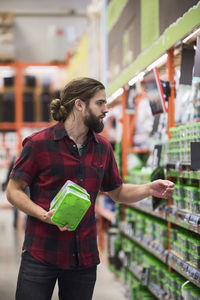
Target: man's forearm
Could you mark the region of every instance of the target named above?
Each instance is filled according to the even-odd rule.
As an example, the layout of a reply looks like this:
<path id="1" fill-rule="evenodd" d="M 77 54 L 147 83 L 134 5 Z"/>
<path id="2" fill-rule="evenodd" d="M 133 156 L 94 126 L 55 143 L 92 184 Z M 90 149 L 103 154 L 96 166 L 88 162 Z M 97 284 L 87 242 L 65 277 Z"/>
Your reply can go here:
<path id="1" fill-rule="evenodd" d="M 151 195 L 150 192 L 150 187 L 151 183 L 147 183 L 145 184 L 138 185 L 132 184 L 122 184 L 122 186 L 115 191 L 112 191 L 107 194 L 116 202 L 125 203 L 131 203 L 139 201 Z"/>
<path id="2" fill-rule="evenodd" d="M 7 198 L 10 203 L 14 206 L 28 215 L 35 217 L 45 222 L 47 221 L 46 218 L 47 211 L 45 210 L 41 207 L 36 204 L 28 197 L 24 191 L 19 188 L 17 188 L 11 183 L 9 183 L 7 189 Z"/>
<path id="3" fill-rule="evenodd" d="M 114 201 L 124 203 L 131 203 L 139 201 L 151 195 L 159 198 L 163 198 L 167 199 L 172 196 L 172 194 L 174 190 L 174 183 L 168 180 L 165 180 L 160 179 L 144 184 L 137 185 L 131 184 L 123 184 L 118 188 L 112 191 L 108 192 L 109 197 L 111 197 Z"/>

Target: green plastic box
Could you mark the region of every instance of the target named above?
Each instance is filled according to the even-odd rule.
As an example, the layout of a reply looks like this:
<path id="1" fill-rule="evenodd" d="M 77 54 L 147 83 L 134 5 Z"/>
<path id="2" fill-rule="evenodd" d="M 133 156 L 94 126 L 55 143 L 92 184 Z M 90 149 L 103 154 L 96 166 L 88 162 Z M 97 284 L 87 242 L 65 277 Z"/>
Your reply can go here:
<path id="1" fill-rule="evenodd" d="M 69 225 L 68 230 L 73 231 L 76 229 L 82 219 L 89 208 L 91 204 L 90 200 L 90 196 L 85 189 L 84 189 L 70 180 L 68 180 L 51 202 L 50 209 L 56 209 L 51 219 L 53 223 L 62 227 L 68 224 Z"/>

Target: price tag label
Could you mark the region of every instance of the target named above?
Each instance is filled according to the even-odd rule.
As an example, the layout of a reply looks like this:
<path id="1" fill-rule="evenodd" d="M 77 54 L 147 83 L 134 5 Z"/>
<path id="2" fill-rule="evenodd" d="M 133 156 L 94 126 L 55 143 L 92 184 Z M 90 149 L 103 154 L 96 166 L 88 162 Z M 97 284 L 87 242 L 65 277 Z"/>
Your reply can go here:
<path id="1" fill-rule="evenodd" d="M 143 268 L 142 272 L 142 276 L 141 280 L 142 286 L 148 286 L 150 271 L 150 269 L 148 268 Z"/>
<path id="2" fill-rule="evenodd" d="M 188 223 L 189 223 L 189 222 L 191 215 L 187 213 L 184 218 L 184 221 Z"/>
<path id="3" fill-rule="evenodd" d="M 200 168 L 200 159 L 199 155 L 200 151 L 200 142 L 191 142 L 191 170 L 199 170 Z"/>
<path id="4" fill-rule="evenodd" d="M 191 215 L 189 221 L 190 224 L 196 228 L 194 229 L 197 229 L 199 224 L 200 218 L 200 217 L 193 215 Z"/>
<path id="5" fill-rule="evenodd" d="M 170 251 L 168 256 L 169 260 L 171 260 L 172 261 L 174 256 Z"/>
<path id="6" fill-rule="evenodd" d="M 162 145 L 155 145 L 153 153 L 153 167 L 156 168 L 160 166 L 160 162 L 162 150 Z"/>
<path id="7" fill-rule="evenodd" d="M 182 262 L 178 257 L 177 259 L 177 265 L 180 269 Z"/>
<path id="8" fill-rule="evenodd" d="M 188 265 L 185 263 L 183 263 L 183 271 L 185 271 L 186 272 L 188 268 Z"/>
<path id="9" fill-rule="evenodd" d="M 175 165 L 175 170 L 179 171 L 180 167 L 180 161 L 177 161 Z"/>
<path id="10" fill-rule="evenodd" d="M 194 279 L 200 283 L 200 272 L 198 271 L 196 271 L 194 277 Z"/>

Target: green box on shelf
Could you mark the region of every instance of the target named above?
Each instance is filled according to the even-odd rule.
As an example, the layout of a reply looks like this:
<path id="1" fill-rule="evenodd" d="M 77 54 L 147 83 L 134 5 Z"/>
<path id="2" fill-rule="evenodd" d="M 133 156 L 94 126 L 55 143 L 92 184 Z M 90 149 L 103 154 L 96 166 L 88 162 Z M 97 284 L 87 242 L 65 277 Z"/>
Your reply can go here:
<path id="1" fill-rule="evenodd" d="M 198 255 L 194 252 L 190 250 L 189 252 L 189 256 L 190 260 L 194 266 L 198 269 L 200 269 L 200 256 Z"/>
<path id="2" fill-rule="evenodd" d="M 180 249 L 180 254 L 182 257 L 184 261 L 188 261 L 189 259 L 189 250 L 186 248 L 182 246 Z"/>
<path id="3" fill-rule="evenodd" d="M 199 300 L 200 296 L 200 292 L 199 288 L 192 284 L 193 283 L 186 282 L 182 287 L 182 292 L 183 292 L 182 294 L 184 295 L 184 299 L 197 300 Z"/>
<path id="4" fill-rule="evenodd" d="M 200 255 L 200 240 L 194 238 L 190 238 L 189 241 L 189 243 L 190 249 L 198 255 Z"/>
<path id="5" fill-rule="evenodd" d="M 191 295 L 190 293 L 191 297 L 191 300 L 199 300 L 200 296 L 200 291 L 197 287 L 193 287 L 191 290 Z"/>
<path id="6" fill-rule="evenodd" d="M 180 232 L 178 232 L 177 235 L 177 241 L 185 248 L 189 248 L 189 243 L 188 238 L 189 238 L 188 234 Z"/>
<path id="7" fill-rule="evenodd" d="M 179 171 L 178 170 L 170 169 L 169 171 L 169 175 L 172 177 L 178 178 L 179 176 Z"/>
<path id="8" fill-rule="evenodd" d="M 193 201 L 192 204 L 192 212 L 197 213 L 195 214 L 199 214 L 200 212 L 200 202 L 198 201 Z"/>
<path id="9" fill-rule="evenodd" d="M 56 209 L 51 219 L 53 223 L 62 227 L 68 224 L 69 225 L 68 230 L 72 231 L 76 229 L 82 219 L 89 208 L 91 204 L 90 200 L 90 196 L 85 189 L 80 186 L 69 180 L 68 180 L 60 190 L 51 202 L 50 209 Z"/>

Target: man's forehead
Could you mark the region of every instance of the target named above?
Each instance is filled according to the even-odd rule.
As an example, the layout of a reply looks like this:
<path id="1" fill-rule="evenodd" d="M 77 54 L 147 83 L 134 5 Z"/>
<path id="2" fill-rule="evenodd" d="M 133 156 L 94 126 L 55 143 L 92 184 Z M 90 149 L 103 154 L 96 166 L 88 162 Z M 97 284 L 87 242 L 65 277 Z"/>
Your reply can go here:
<path id="1" fill-rule="evenodd" d="M 107 101 L 106 98 L 106 94 L 105 90 L 99 90 L 101 91 L 97 91 L 95 95 L 93 95 L 95 96 L 91 98 L 97 100 Z"/>

